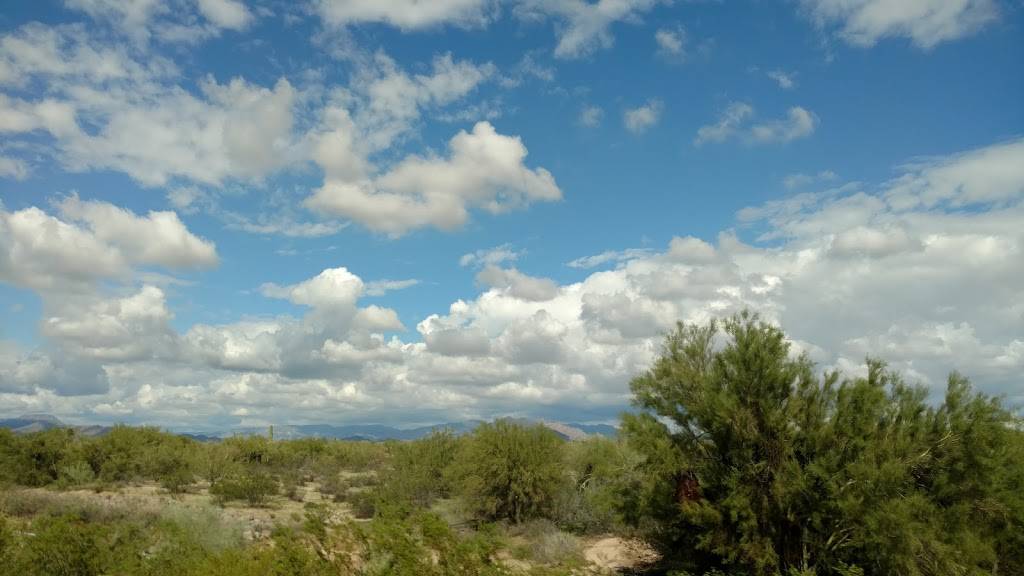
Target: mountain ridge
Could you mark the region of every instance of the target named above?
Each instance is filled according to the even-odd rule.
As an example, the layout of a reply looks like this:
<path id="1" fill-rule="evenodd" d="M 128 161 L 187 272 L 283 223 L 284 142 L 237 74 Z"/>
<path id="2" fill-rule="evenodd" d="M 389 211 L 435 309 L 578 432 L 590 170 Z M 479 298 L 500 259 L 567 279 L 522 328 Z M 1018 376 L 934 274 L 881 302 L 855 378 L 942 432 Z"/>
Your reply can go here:
<path id="1" fill-rule="evenodd" d="M 447 429 L 458 435 L 470 432 L 484 421 L 471 420 L 407 428 L 378 424 L 290 424 L 273 426 L 274 437 L 280 439 L 321 438 L 332 439 L 378 441 L 391 440 L 415 440 L 426 436 L 435 431 Z M 18 434 L 43 431 L 55 428 L 70 428 L 86 436 L 96 436 L 104 434 L 110 430 L 111 426 L 95 425 L 70 426 L 50 414 L 26 414 L 19 417 L 0 419 L 0 428 L 7 428 Z M 512 419 L 523 424 L 542 424 L 564 439 L 575 440 L 594 436 L 615 437 L 619 431 L 614 427 L 606 424 L 586 424 L 546 420 Z M 213 441 L 234 436 L 263 435 L 269 433 L 270 427 L 244 427 L 212 432 L 175 432 L 181 435 L 202 441 Z"/>

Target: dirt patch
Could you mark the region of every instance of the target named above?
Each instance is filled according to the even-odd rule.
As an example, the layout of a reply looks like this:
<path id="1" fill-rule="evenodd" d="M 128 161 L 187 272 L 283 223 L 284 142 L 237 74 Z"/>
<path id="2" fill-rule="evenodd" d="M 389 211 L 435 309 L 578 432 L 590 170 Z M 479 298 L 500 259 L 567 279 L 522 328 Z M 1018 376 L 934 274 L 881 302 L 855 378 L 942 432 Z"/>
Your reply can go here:
<path id="1" fill-rule="evenodd" d="M 265 506 L 253 508 L 238 502 L 228 502 L 220 506 L 209 493 L 206 485 L 196 485 L 190 492 L 171 495 L 156 484 L 145 484 L 119 486 L 110 491 L 97 492 L 90 490 L 53 491 L 40 488 L 25 489 L 8 492 L 9 496 L 24 501 L 34 501 L 22 505 L 37 509 L 56 508 L 90 507 L 115 516 L 123 514 L 161 516 L 171 513 L 215 514 L 226 525 L 238 525 L 245 540 L 256 541 L 268 538 L 275 526 L 300 523 L 304 517 L 306 503 L 321 504 L 329 508 L 328 522 L 339 523 L 352 517 L 350 507 L 343 503 L 334 503 L 321 495 L 316 485 L 311 483 L 303 487 L 301 502 L 278 495 L 270 498 Z"/>
<path id="2" fill-rule="evenodd" d="M 654 563 L 660 558 L 652 548 L 641 541 L 609 536 L 590 542 L 584 546 L 584 558 L 590 563 L 604 570 L 617 571 L 639 569 Z"/>

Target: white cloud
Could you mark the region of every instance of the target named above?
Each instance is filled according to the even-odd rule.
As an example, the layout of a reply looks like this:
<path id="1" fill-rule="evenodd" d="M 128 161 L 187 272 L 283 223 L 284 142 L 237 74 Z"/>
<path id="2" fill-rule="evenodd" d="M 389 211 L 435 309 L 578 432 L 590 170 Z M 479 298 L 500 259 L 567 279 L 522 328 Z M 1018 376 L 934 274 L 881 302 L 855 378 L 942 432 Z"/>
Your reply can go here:
<path id="1" fill-rule="evenodd" d="M 272 88 L 258 87 L 238 78 L 221 85 L 210 77 L 199 80 L 199 95 L 173 84 L 177 73 L 174 64 L 159 56 L 145 56 L 145 65 L 135 60 L 122 45 L 98 39 L 82 26 L 47 27 L 33 22 L 0 38 L 0 78 L 18 86 L 34 80 L 46 88 L 36 101 L 19 100 L 0 95 L 0 130 L 14 133 L 45 132 L 53 138 L 53 156 L 70 171 L 113 169 L 123 172 L 146 186 L 163 186 L 176 177 L 216 186 L 230 179 L 255 181 L 296 159 L 292 131 L 296 90 L 283 78 Z"/>
<path id="2" fill-rule="evenodd" d="M 1001 203 L 1016 200 L 1024 190 L 1024 166 L 1021 162 L 1024 157 L 1024 140 L 1015 140 L 963 153 L 946 158 L 927 160 L 905 166 L 907 173 L 890 183 L 888 199 L 894 206 L 904 209 L 920 206 L 931 207 L 945 203 L 957 208 L 982 203 Z"/>
<path id="3" fill-rule="evenodd" d="M 586 269 L 598 267 L 611 262 L 618 264 L 650 255 L 652 251 L 648 249 L 627 249 L 616 251 L 607 251 L 594 255 L 579 257 L 565 264 L 571 268 Z"/>
<path id="4" fill-rule="evenodd" d="M 662 28 L 657 30 L 654 37 L 657 45 L 659 54 L 665 57 L 672 58 L 681 58 L 685 56 L 685 51 L 686 35 L 685 30 L 680 27 L 676 29 Z"/>
<path id="5" fill-rule="evenodd" d="M 25 180 L 31 172 L 30 166 L 24 161 L 20 159 L 4 156 L 0 156 L 0 177 L 11 178 L 15 180 Z"/>
<path id="6" fill-rule="evenodd" d="M 734 135 L 742 124 L 755 113 L 753 109 L 748 103 L 734 102 L 729 105 L 722 114 L 718 122 L 712 125 L 701 126 L 693 143 L 698 146 L 708 142 L 722 142 Z"/>
<path id="7" fill-rule="evenodd" d="M 155 37 L 159 41 L 192 44 L 218 35 L 221 29 L 244 30 L 255 18 L 242 0 L 178 0 L 171 2 L 156 0 L 64 0 L 65 6 L 83 12 L 99 23 L 108 25 L 131 40 L 139 47 L 144 48 Z M 197 20 L 197 16 L 202 16 L 209 24 L 201 25 Z"/>
<path id="8" fill-rule="evenodd" d="M 173 212 L 152 212 L 143 217 L 102 202 L 82 202 L 71 196 L 59 205 L 66 220 L 49 215 L 35 207 L 9 212 L 0 210 L 0 281 L 43 291 L 78 291 L 90 289 L 97 280 L 105 278 L 125 278 L 135 265 L 156 265 L 171 268 L 195 268 L 216 265 L 217 257 L 214 245 L 190 233 Z"/>
<path id="9" fill-rule="evenodd" d="M 414 30 L 448 24 L 470 27 L 485 25 L 490 18 L 494 3 L 490 0 L 434 0 L 427 2 L 416 0 L 315 0 L 315 6 L 320 16 L 327 25 L 334 26 L 342 26 L 365 23 L 385 23 L 406 30 Z"/>
<path id="10" fill-rule="evenodd" d="M 345 269 L 330 269 L 313 278 L 285 286 L 268 285 L 263 292 L 307 307 L 303 315 L 245 319 L 230 324 L 192 326 L 184 335 L 166 334 L 167 307 L 152 287 L 110 299 L 86 300 L 78 316 L 52 310 L 47 317 L 78 318 L 50 331 L 53 341 L 83 358 L 122 358 L 102 361 L 111 388 L 96 398 L 57 396 L 39 386 L 50 358 L 20 351 L 0 353 L 0 391 L 7 405 L 67 413 L 135 414 L 137 419 L 187 427 L 209 421 L 234 422 L 233 411 L 264 422 L 337 420 L 434 422 L 512 414 L 558 415 L 571 405 L 574 412 L 595 419 L 611 418 L 629 402 L 627 383 L 657 356 L 663 335 L 676 321 L 699 322 L 750 307 L 787 329 L 795 350 L 806 351 L 823 368 L 857 369 L 866 354 L 879 356 L 939 394 L 946 371 L 960 368 L 988 393 L 1008 393 L 1010 402 L 1023 401 L 1018 378 L 1024 363 L 1020 324 L 1024 314 L 1024 175 L 1015 168 L 1024 162 L 1024 149 L 1019 140 L 901 167 L 898 177 L 873 189 L 854 184 L 815 194 L 805 194 L 746 210 L 739 217 L 740 232 L 753 220 L 767 240 L 746 242 L 730 230 L 713 242 L 679 235 L 663 251 L 623 255 L 615 269 L 594 271 L 579 282 L 560 284 L 509 268 L 487 267 L 488 253 L 472 254 L 465 264 L 481 264 L 484 289 L 472 299 L 454 301 L 444 313 L 430 314 L 416 325 L 420 340 L 383 336 L 402 327 L 394 310 L 358 306 L 372 285 Z M 512 249 L 505 248 L 492 259 L 507 262 Z M 97 327 L 94 340 L 83 337 L 86 325 Z M 173 363 L 160 356 L 176 349 L 179 355 Z M 955 208 L 970 201 L 970 212 Z"/>
<path id="11" fill-rule="evenodd" d="M 381 296 L 389 292 L 399 290 L 403 290 L 420 284 L 420 279 L 388 280 L 380 280 L 372 281 L 366 284 L 364 294 L 367 296 Z"/>
<path id="12" fill-rule="evenodd" d="M 434 57 L 430 74 L 409 75 L 384 53 L 378 51 L 368 62 L 359 67 L 351 88 L 360 96 L 355 104 L 354 125 L 358 128 L 361 138 L 370 151 L 380 150 L 388 147 L 398 138 L 406 134 L 418 120 L 422 111 L 447 105 L 457 101 L 473 91 L 496 72 L 492 64 L 479 65 L 463 60 L 455 60 L 450 53 Z"/>
<path id="13" fill-rule="evenodd" d="M 592 128 L 598 126 L 602 121 L 604 114 L 603 109 L 595 105 L 586 105 L 581 108 L 578 121 L 582 126 Z"/>
<path id="14" fill-rule="evenodd" d="M 218 27 L 239 30 L 247 28 L 253 20 L 253 16 L 244 3 L 238 0 L 197 0 L 198 9 L 206 18 Z"/>
<path id="15" fill-rule="evenodd" d="M 782 70 L 773 70 L 767 71 L 766 74 L 769 78 L 776 82 L 780 88 L 787 90 L 795 89 L 796 83 L 796 73 L 788 73 Z"/>
<path id="16" fill-rule="evenodd" d="M 696 147 L 709 142 L 723 142 L 737 135 L 748 143 L 760 144 L 771 143 L 785 143 L 810 136 L 816 129 L 819 121 L 816 115 L 804 108 L 797 106 L 789 109 L 785 118 L 765 121 L 751 125 L 750 121 L 755 115 L 753 107 L 740 101 L 729 104 L 716 123 L 700 127 L 694 140 Z"/>
<path id="17" fill-rule="evenodd" d="M 488 122 L 478 122 L 470 133 L 462 131 L 450 140 L 448 158 L 411 156 L 372 180 L 357 181 L 329 180 L 306 201 L 307 205 L 323 212 L 356 220 L 373 230 L 397 236 L 419 227 L 431 226 L 447 230 L 459 227 L 467 220 L 469 207 L 477 207 L 496 213 L 523 206 L 538 201 L 553 201 L 561 198 L 561 192 L 550 173 L 543 168 L 531 169 L 523 164 L 528 151 L 519 138 L 499 134 Z"/>
<path id="18" fill-rule="evenodd" d="M 498 134 L 488 122 L 477 122 L 472 133 L 460 132 L 449 141 L 450 156 L 410 155 L 395 164 L 394 149 L 405 144 L 427 110 L 439 114 L 496 75 L 495 66 L 454 59 L 449 53 L 435 56 L 427 73 L 409 74 L 382 52 L 357 57 L 349 87 L 330 90 L 316 84 L 298 90 L 284 77 L 269 89 L 237 77 L 224 84 L 210 77 L 200 79 L 198 94 L 174 84 L 177 72 L 171 62 L 151 57 L 143 67 L 126 51 L 75 26 L 52 28 L 33 23 L 0 38 L 10 49 L 0 60 L 0 78 L 18 85 L 31 81 L 44 84 L 47 96 L 33 101 L 0 96 L 0 130 L 30 139 L 35 131 L 52 137 L 50 152 L 67 171 L 117 170 L 148 187 L 174 186 L 168 196 L 174 207 L 188 212 L 205 211 L 223 220 L 229 227 L 253 233 L 306 237 L 334 234 L 346 225 L 337 216 L 395 236 L 426 225 L 449 230 L 461 226 L 472 207 L 496 213 L 562 197 L 552 175 L 542 168 L 530 169 L 522 165 L 527 149 L 517 137 Z M 306 204 L 335 219 L 310 222 L 274 200 L 262 200 L 265 210 L 249 216 L 221 208 L 218 196 L 225 186 L 242 183 L 260 185 L 280 170 L 301 168 L 312 159 L 324 172 L 324 183 Z M 6 173 L 21 175 L 23 166 L 12 160 Z"/>
<path id="19" fill-rule="evenodd" d="M 816 115 L 801 107 L 793 107 L 788 110 L 786 119 L 768 121 L 751 126 L 750 136 L 754 141 L 763 143 L 778 142 L 784 143 L 809 136 L 814 132 L 819 122 Z"/>
<path id="20" fill-rule="evenodd" d="M 663 104 L 658 100 L 651 100 L 646 104 L 636 108 L 628 109 L 624 112 L 623 117 L 624 126 L 631 132 L 635 134 L 642 134 L 658 123 L 663 109 Z"/>
<path id="21" fill-rule="evenodd" d="M 151 100 L 132 102 L 105 102 L 93 112 L 104 122 L 103 129 L 94 137 L 78 131 L 61 140 L 64 162 L 72 169 L 113 169 L 125 172 L 144 185 L 163 186 L 174 176 L 212 185 L 220 185 L 227 179 L 258 180 L 288 162 L 292 143 L 293 106 L 296 94 L 292 86 L 283 78 L 271 89 L 254 86 L 237 77 L 225 86 L 208 79 L 201 84 L 205 97 L 201 99 L 180 89 L 173 89 Z"/>
<path id="22" fill-rule="evenodd" d="M 30 408 L 41 398 L 46 398 L 55 403 L 62 403 L 60 396 L 99 394 L 109 391 L 107 375 L 99 364 L 59 353 L 51 354 L 44 350 L 26 352 L 12 342 L 0 340 L 0 394 L 9 410 L 19 405 L 25 408 L 22 412 L 34 412 Z M 54 397 L 50 392 L 55 392 L 59 397 Z"/>
<path id="23" fill-rule="evenodd" d="M 69 221 L 85 222 L 98 240 L 118 248 L 128 261 L 162 266 L 170 268 L 214 267 L 218 262 L 214 244 L 191 234 L 174 212 L 151 212 L 145 217 L 140 217 L 126 210 L 105 202 L 95 201 L 81 201 L 76 195 L 64 199 L 58 205 L 61 214 Z"/>
<path id="24" fill-rule="evenodd" d="M 354 306 L 355 301 L 363 294 L 364 285 L 360 278 L 351 273 L 345 267 L 323 270 L 318 276 L 294 285 L 281 287 L 274 284 L 266 284 L 261 287 L 261 291 L 265 296 L 286 299 L 293 303 L 318 308 L 348 308 Z"/>
<path id="25" fill-rule="evenodd" d="M 536 19 L 551 18 L 555 19 L 559 38 L 554 54 L 560 58 L 577 58 L 588 54 L 598 49 L 610 47 L 614 41 L 610 29 L 614 23 L 622 21 L 636 21 L 640 15 L 653 7 L 658 0 L 599 0 L 595 2 L 580 0 L 520 0 L 515 10 L 520 17 L 526 19 Z"/>
<path id="26" fill-rule="evenodd" d="M 835 173 L 829 170 L 823 170 L 815 174 L 799 173 L 788 174 L 783 180 L 783 184 L 787 189 L 791 190 L 804 187 L 809 185 L 832 181 L 836 180 L 838 177 Z"/>
<path id="27" fill-rule="evenodd" d="M 52 341 L 59 342 L 63 349 L 78 357 L 90 358 L 99 361 L 115 361 L 119 362 L 159 357 L 173 357 L 176 352 L 176 336 L 168 324 L 172 316 L 166 305 L 164 292 L 155 286 L 144 286 L 138 293 L 122 298 L 53 303 L 49 306 L 56 309 L 45 315 L 40 326 L 41 332 Z"/>
<path id="28" fill-rule="evenodd" d="M 907 37 L 920 48 L 929 49 L 940 43 L 972 35 L 996 19 L 999 12 L 994 0 L 918 0 L 911 2 L 904 0 L 801 0 L 803 7 L 820 26 L 838 25 L 840 36 L 849 43 L 858 46 L 871 46 L 884 37 Z"/>
<path id="29" fill-rule="evenodd" d="M 509 244 L 504 244 L 490 249 L 481 249 L 471 253 L 464 254 L 459 261 L 460 266 L 497 266 L 509 262 L 513 262 L 519 259 L 522 253 L 516 250 Z"/>
<path id="30" fill-rule="evenodd" d="M 158 0 L 65 0 L 65 5 L 70 8 L 81 10 L 96 20 L 107 21 L 137 41 L 144 42 L 148 40 L 150 36 L 149 24 L 154 17 L 168 9 L 166 5 Z"/>
<path id="31" fill-rule="evenodd" d="M 550 279 L 533 277 L 522 273 L 515 268 L 505 269 L 490 264 L 477 274 L 477 281 L 492 288 L 504 291 L 516 298 L 533 301 L 544 301 L 552 299 L 557 294 L 558 288 L 557 284 Z"/>

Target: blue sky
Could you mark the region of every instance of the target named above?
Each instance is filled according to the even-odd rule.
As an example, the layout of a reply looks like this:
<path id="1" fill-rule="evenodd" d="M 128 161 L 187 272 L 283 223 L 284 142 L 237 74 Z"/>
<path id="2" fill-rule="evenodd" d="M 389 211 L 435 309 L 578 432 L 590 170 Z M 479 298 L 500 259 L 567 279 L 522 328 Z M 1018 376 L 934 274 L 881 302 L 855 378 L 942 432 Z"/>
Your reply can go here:
<path id="1" fill-rule="evenodd" d="M 947 371 L 960 368 L 984 390 L 1024 402 L 1024 257 L 1024 37 L 1020 4 L 990 0 L 725 2 L 444 0 L 421 5 L 410 0 L 174 0 L 57 0 L 15 3 L 0 14 L 0 413 L 50 412 L 78 422 L 148 422 L 175 428 L 207 428 L 285 422 L 379 422 L 411 424 L 508 415 L 609 422 L 628 405 L 628 380 L 648 366 L 675 320 L 699 322 L 750 307 L 788 330 L 795 351 L 807 352 L 820 366 L 858 374 L 865 355 L 878 355 L 939 394 Z"/>

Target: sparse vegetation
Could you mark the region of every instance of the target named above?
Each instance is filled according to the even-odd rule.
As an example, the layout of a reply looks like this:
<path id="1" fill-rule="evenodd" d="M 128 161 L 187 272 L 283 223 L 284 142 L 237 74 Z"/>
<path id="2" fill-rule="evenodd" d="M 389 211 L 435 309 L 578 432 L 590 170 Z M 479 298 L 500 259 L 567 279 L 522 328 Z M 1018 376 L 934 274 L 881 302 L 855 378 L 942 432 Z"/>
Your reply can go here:
<path id="1" fill-rule="evenodd" d="M 409 443 L 239 437 L 205 443 L 148 428 L 119 426 L 99 438 L 84 437 L 63 429 L 20 435 L 0 432 L 0 576 L 119 574 L 132 575 L 400 575 L 599 574 L 602 569 L 588 561 L 588 543 L 612 544 L 638 536 L 661 551 L 660 574 L 771 576 L 993 575 L 1024 574 L 1024 434 L 1021 420 L 998 400 L 973 392 L 965 377 L 951 375 L 943 402 L 929 402 L 925 390 L 909 384 L 879 361 L 870 361 L 866 376 L 820 375 L 806 358 L 792 356 L 782 331 L 743 314 L 718 325 L 681 326 L 668 337 L 661 359 L 631 383 L 637 410 L 623 417 L 622 438 L 567 441 L 542 426 L 499 420 L 460 437 L 445 430 Z"/>

